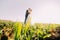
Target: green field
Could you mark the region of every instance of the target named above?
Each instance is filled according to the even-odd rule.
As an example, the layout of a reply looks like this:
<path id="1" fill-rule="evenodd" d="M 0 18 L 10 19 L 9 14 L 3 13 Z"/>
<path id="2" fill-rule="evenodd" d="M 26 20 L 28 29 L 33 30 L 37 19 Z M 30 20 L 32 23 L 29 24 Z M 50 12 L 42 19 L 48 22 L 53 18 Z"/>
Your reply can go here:
<path id="1" fill-rule="evenodd" d="M 52 37 L 51 36 L 57 36 L 57 34 L 59 34 L 59 33 L 57 33 L 57 31 L 60 31 L 60 27 L 59 26 L 60 26 L 60 24 L 47 24 L 47 23 L 44 24 L 44 23 L 36 23 L 32 25 L 28 23 L 27 24 L 23 24 L 23 22 L 14 22 L 9 20 L 0 20 L 0 37 L 1 37 L 2 33 L 1 31 L 5 26 L 8 32 L 9 29 L 12 29 L 10 31 L 13 30 L 12 34 L 13 33 L 13 38 L 14 40 L 46 40 L 46 38 Z M 59 28 L 58 27 L 59 27 Z M 10 33 L 10 32 L 9 33 Z"/>

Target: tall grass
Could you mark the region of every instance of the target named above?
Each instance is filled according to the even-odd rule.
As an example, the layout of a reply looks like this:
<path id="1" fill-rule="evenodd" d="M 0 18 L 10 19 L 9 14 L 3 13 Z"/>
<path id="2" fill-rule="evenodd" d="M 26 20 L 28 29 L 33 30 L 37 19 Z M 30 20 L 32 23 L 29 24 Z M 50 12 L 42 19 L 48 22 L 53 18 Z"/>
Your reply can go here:
<path id="1" fill-rule="evenodd" d="M 21 36 L 22 24 L 20 22 L 16 22 L 14 25 L 14 30 L 15 36 L 15 40 L 19 40 L 20 35 Z"/>
<path id="2" fill-rule="evenodd" d="M 30 23 L 28 21 L 27 24 L 23 24 L 19 22 L 16 22 L 14 25 L 14 30 L 15 28 L 14 32 L 15 31 L 14 35 L 15 33 L 15 40 L 37 40 L 35 39 L 40 40 L 41 39 L 42 40 L 46 38 L 51 36 L 52 35 L 48 32 L 53 29 L 54 29 L 58 26 L 60 25 L 52 24 L 47 25 L 41 24 L 36 24 L 38 25 L 34 24 L 36 25 L 30 25 Z"/>

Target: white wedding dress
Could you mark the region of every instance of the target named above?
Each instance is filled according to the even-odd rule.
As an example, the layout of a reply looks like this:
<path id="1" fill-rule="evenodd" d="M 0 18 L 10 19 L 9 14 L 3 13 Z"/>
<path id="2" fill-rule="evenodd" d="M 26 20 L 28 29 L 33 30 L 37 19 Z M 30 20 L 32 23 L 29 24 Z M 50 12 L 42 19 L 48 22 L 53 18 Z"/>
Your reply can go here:
<path id="1" fill-rule="evenodd" d="M 27 23 L 31 24 L 31 14 L 29 14 L 27 19 L 26 22 Z"/>

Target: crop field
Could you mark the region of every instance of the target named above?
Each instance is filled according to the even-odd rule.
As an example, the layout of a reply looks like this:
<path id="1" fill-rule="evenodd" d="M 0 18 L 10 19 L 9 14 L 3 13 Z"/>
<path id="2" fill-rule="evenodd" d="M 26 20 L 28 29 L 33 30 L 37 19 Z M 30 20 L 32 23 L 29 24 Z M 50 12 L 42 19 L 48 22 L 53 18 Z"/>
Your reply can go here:
<path id="1" fill-rule="evenodd" d="M 51 39 L 52 40 L 56 39 L 57 37 L 60 37 L 59 35 L 60 33 L 57 32 L 60 32 L 60 24 L 44 24 L 44 23 L 36 23 L 32 25 L 28 23 L 27 24 L 24 24 L 22 22 L 13 22 L 14 21 L 0 20 L 0 40 L 2 35 L 3 36 L 3 30 L 5 34 L 8 37 L 8 40 L 11 40 L 12 39 L 12 40 L 50 40 Z M 56 38 L 55 38 L 56 37 Z"/>

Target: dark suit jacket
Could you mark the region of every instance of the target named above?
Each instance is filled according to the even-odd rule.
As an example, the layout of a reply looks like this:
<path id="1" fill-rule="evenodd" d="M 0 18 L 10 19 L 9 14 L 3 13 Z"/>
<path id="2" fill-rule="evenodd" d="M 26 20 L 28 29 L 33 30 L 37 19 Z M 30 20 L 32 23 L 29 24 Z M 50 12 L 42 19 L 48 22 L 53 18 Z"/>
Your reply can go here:
<path id="1" fill-rule="evenodd" d="M 27 11 L 29 10 L 26 10 L 25 20 L 24 22 L 25 24 L 28 17 L 29 14 L 31 14 Z"/>

